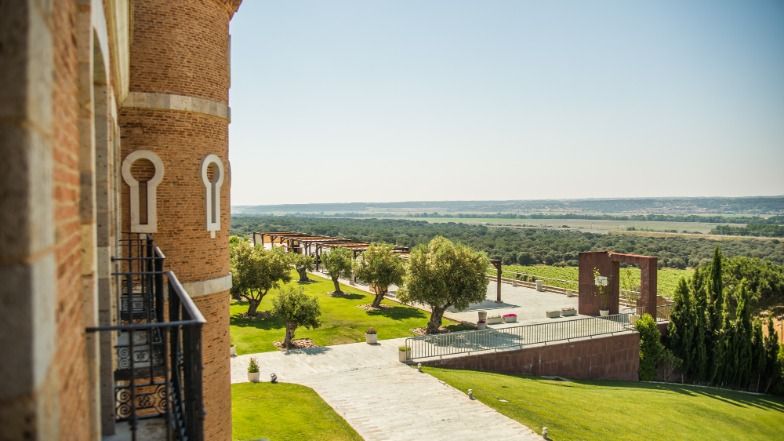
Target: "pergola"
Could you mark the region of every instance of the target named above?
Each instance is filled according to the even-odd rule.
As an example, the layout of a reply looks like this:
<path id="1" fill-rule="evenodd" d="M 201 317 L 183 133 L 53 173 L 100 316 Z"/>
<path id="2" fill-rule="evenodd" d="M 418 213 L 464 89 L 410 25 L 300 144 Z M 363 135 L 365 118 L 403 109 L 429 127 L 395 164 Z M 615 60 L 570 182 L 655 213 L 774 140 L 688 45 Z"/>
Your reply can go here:
<path id="1" fill-rule="evenodd" d="M 259 244 L 263 245 L 269 243 L 273 248 L 277 244 L 281 246 L 285 245 L 288 251 L 313 256 L 318 271 L 321 261 L 321 254 L 324 249 L 344 248 L 351 250 L 354 258 L 368 249 L 369 243 L 350 240 L 345 238 L 320 235 L 312 235 L 304 233 L 287 231 L 278 231 L 276 232 L 253 232 L 253 239 L 254 246 Z M 393 251 L 404 255 L 409 252 L 409 247 L 396 246 Z"/>

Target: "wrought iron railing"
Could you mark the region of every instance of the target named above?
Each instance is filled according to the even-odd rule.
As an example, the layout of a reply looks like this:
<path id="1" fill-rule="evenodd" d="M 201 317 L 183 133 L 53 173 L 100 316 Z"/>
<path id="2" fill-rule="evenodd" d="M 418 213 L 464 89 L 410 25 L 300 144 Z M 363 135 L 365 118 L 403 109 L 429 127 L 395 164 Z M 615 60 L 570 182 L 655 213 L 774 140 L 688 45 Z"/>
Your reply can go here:
<path id="1" fill-rule="evenodd" d="M 562 321 L 530 324 L 501 328 L 446 333 L 407 338 L 405 342 L 409 361 L 479 353 L 483 352 L 515 349 L 532 345 L 612 334 L 630 330 L 632 326 L 630 319 L 633 314 L 624 313 L 599 317 L 584 317 Z"/>
<path id="2" fill-rule="evenodd" d="M 87 332 L 110 333 L 114 342 L 111 358 L 102 355 L 102 359 L 112 359 L 115 366 L 114 374 L 115 420 L 129 423 L 132 441 L 137 439 L 137 430 L 142 420 L 160 418 L 166 422 L 166 439 L 203 441 L 203 425 L 201 332 L 205 319 L 173 272 L 164 270 L 165 257 L 149 236 L 121 240 L 123 256 L 113 258 L 116 265 L 118 324 L 87 328 Z"/>

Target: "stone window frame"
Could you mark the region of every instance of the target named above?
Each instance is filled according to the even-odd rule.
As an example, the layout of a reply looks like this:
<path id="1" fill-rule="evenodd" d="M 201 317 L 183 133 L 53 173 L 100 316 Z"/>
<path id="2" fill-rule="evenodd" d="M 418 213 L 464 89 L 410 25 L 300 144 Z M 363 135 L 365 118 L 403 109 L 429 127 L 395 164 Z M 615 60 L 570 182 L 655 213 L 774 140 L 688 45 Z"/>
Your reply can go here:
<path id="1" fill-rule="evenodd" d="M 138 233 L 157 233 L 157 188 L 163 178 L 164 172 L 164 166 L 162 161 L 158 155 L 150 150 L 138 150 L 131 153 L 125 157 L 122 163 L 122 175 L 123 179 L 130 189 L 130 210 L 131 232 Z M 147 187 L 147 224 L 140 224 L 139 190 L 139 183 L 132 175 L 131 170 L 132 164 L 141 159 L 145 159 L 151 162 L 155 169 L 155 173 L 151 179 L 146 183 Z"/>
<path id="2" fill-rule="evenodd" d="M 200 169 L 202 182 L 205 189 L 205 210 L 206 228 L 212 238 L 216 238 L 216 232 L 221 230 L 221 189 L 225 175 L 223 163 L 219 157 L 215 154 L 208 154 L 202 161 Z M 215 183 L 211 182 L 208 176 L 208 170 L 211 164 L 215 164 L 217 168 L 218 178 Z"/>

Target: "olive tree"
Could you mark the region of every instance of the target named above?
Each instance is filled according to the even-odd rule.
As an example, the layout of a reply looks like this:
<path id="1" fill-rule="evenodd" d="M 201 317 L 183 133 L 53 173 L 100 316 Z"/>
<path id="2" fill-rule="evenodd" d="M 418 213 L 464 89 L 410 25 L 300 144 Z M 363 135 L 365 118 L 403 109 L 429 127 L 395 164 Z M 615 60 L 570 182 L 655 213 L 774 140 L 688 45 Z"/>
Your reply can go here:
<path id="1" fill-rule="evenodd" d="M 314 260 L 311 256 L 303 254 L 296 254 L 293 258 L 294 265 L 299 275 L 299 282 L 302 283 L 310 282 L 310 279 L 308 277 L 308 271 L 312 271 L 314 268 Z"/>
<path id="2" fill-rule="evenodd" d="M 283 343 L 284 348 L 290 348 L 295 335 L 296 330 L 299 326 L 303 326 L 307 328 L 316 328 L 320 326 L 319 315 L 320 317 L 320 307 L 316 298 L 306 295 L 301 287 L 295 287 L 287 286 L 282 289 L 280 294 L 273 299 L 273 314 L 281 318 L 285 323 L 285 337 Z"/>
<path id="3" fill-rule="evenodd" d="M 326 253 L 321 256 L 324 266 L 331 278 L 334 285 L 334 290 L 333 294 L 337 295 L 344 294 L 342 293 L 338 279 L 341 277 L 351 277 L 352 273 L 352 266 L 353 256 L 351 250 L 344 248 L 335 248 Z"/>
<path id="4" fill-rule="evenodd" d="M 379 307 L 390 285 L 394 284 L 401 285 L 403 281 L 403 277 L 405 273 L 405 267 L 401 258 L 394 253 L 391 245 L 380 243 L 375 243 L 370 245 L 364 253 L 357 258 L 354 267 L 354 274 L 358 280 L 368 284 L 375 294 L 375 297 L 372 303 L 372 307 Z"/>
<path id="5" fill-rule="evenodd" d="M 437 333 L 441 325 L 444 312 L 450 307 L 461 309 L 467 308 L 472 303 L 480 302 L 486 298 L 488 280 L 486 273 L 490 261 L 485 254 L 462 244 L 456 244 L 438 235 L 427 244 L 415 247 L 410 254 L 407 272 L 404 278 L 404 286 L 399 296 L 403 302 L 415 302 L 428 305 L 431 310 L 431 316 L 427 326 L 427 334 Z"/>
<path id="6" fill-rule="evenodd" d="M 231 248 L 232 293 L 234 297 L 248 302 L 247 316 L 255 316 L 260 303 L 270 289 L 278 287 L 281 282 L 288 282 L 290 278 L 290 258 L 282 249 L 265 250 L 260 247 L 255 247 L 247 242 L 241 242 Z"/>

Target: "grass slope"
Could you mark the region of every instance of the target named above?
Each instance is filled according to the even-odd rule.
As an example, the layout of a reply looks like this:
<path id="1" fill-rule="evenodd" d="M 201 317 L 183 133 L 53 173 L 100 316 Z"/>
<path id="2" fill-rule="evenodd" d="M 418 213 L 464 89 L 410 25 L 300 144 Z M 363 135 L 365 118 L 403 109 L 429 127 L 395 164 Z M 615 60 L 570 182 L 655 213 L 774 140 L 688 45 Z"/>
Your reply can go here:
<path id="1" fill-rule="evenodd" d="M 359 342 L 364 341 L 366 328 L 373 327 L 377 330 L 379 339 L 387 339 L 412 336 L 411 329 L 425 326 L 429 317 L 429 313 L 391 301 L 384 300 L 382 305 L 388 307 L 378 312 L 367 312 L 358 306 L 372 302 L 372 295 L 355 288 L 341 285 L 345 295 L 340 297 L 332 297 L 333 286 L 331 281 L 321 277 L 309 276 L 313 282 L 301 285 L 307 294 L 317 297 L 321 308 L 321 326 L 316 329 L 298 328 L 295 338 L 311 338 L 318 345 L 323 346 Z M 247 319 L 244 315 L 247 310 L 247 304 L 242 302 L 233 302 L 230 307 L 230 329 L 232 342 L 237 346 L 237 353 L 243 354 L 277 350 L 272 343 L 283 340 L 285 332 L 283 321 L 276 317 Z M 262 301 L 258 311 L 268 311 L 272 309 L 272 299 L 279 294 L 279 290 L 272 290 Z M 454 330 L 465 329 L 461 324 L 445 319 L 443 325 Z M 298 279 L 294 271 L 292 275 L 293 280 Z M 291 281 L 291 285 L 299 285 L 297 281 Z"/>
<path id="2" fill-rule="evenodd" d="M 539 264 L 535 265 L 504 265 L 502 269 L 505 277 L 514 278 L 515 273 L 523 273 L 543 278 L 547 284 L 576 290 L 578 282 L 578 267 L 565 266 L 565 267 Z M 680 277 L 691 277 L 693 269 L 662 268 L 658 270 L 657 285 L 658 294 L 667 297 L 672 297 Z M 621 268 L 620 279 L 620 285 L 622 289 L 638 290 L 640 282 L 640 270 L 634 266 L 626 268 Z"/>
<path id="3" fill-rule="evenodd" d="M 478 400 L 540 433 L 543 426 L 547 426 L 552 440 L 651 440 L 655 439 L 700 440 L 764 440 L 781 439 L 781 430 L 784 425 L 784 401 L 771 396 L 760 396 L 711 388 L 624 382 L 583 382 L 555 381 L 472 371 L 426 368 L 426 372 L 460 390 L 472 388 Z"/>
<path id="4" fill-rule="evenodd" d="M 267 383 L 242 383 L 232 385 L 232 439 L 241 441 L 264 439 L 279 441 L 299 441 L 303 440 L 322 441 L 361 441 L 362 439 L 330 406 L 326 404 L 316 392 L 306 386 L 282 383 L 275 384 Z"/>

